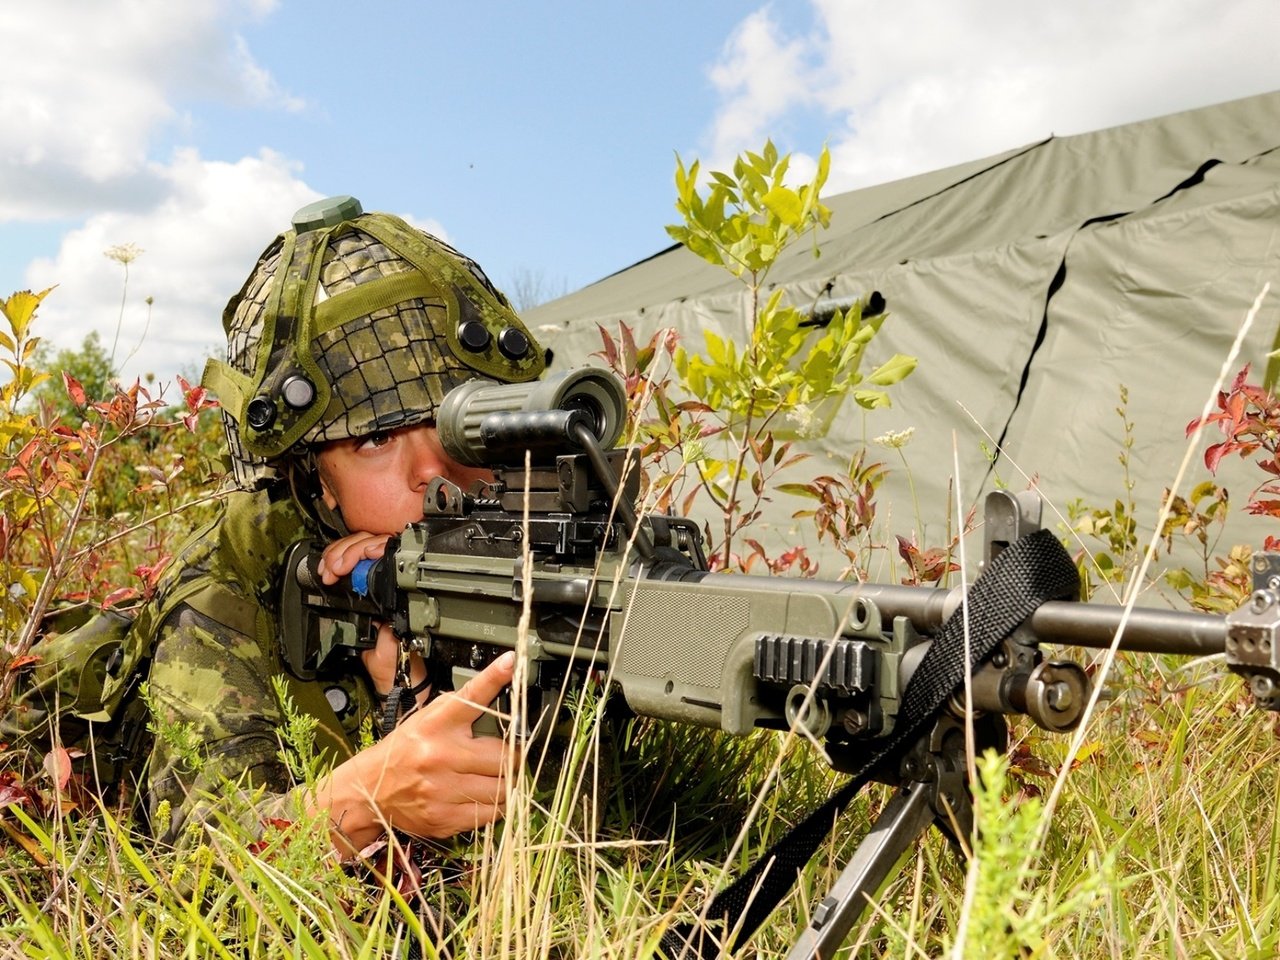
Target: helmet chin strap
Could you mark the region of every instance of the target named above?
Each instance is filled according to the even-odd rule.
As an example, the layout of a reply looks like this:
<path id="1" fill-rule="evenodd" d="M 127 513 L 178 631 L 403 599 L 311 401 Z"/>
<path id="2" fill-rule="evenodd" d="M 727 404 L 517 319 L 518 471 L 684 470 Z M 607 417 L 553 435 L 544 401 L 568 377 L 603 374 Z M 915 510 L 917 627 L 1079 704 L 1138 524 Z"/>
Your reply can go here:
<path id="1" fill-rule="evenodd" d="M 325 499 L 315 450 L 309 447 L 302 454 L 288 458 L 284 471 L 292 497 L 302 510 L 318 523 L 326 537 L 335 539 L 349 535 L 351 532 L 342 516 L 340 506 L 330 507 Z"/>

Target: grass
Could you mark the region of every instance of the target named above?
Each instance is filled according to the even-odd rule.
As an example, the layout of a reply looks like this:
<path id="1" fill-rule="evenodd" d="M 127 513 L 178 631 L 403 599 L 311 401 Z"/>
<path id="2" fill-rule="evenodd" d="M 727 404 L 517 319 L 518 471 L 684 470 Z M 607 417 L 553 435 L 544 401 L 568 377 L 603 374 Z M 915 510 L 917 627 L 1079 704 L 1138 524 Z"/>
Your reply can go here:
<path id="1" fill-rule="evenodd" d="M 527 778 L 502 827 L 483 832 L 475 843 L 401 851 L 448 867 L 425 870 L 416 893 L 401 870 L 388 882 L 386 850 L 362 869 L 340 868 L 301 825 L 258 842 L 226 824 L 196 829 L 177 850 L 162 849 L 101 810 L 87 814 L 35 817 L 18 805 L 4 808 L 0 859 L 0 957 L 401 957 L 413 941 L 420 956 L 482 957 L 491 960 L 571 957 L 652 958 L 666 924 L 693 918 L 709 893 L 724 882 L 723 861 L 775 760 L 783 768 L 729 868 L 734 875 L 828 791 L 836 779 L 808 746 L 793 747 L 779 760 L 776 734 L 739 739 L 648 722 L 607 724 L 603 736 L 580 736 L 557 773 L 559 789 L 540 789 Z M 980 834 L 967 858 L 934 833 L 915 847 L 850 938 L 845 955 L 864 957 L 1269 957 L 1280 953 L 1280 822 L 1276 810 L 1280 752 L 1276 716 L 1252 712 L 1236 678 L 1216 676 L 1171 690 L 1161 662 L 1133 658 L 1121 664 L 1116 698 L 1096 720 L 1036 856 L 1026 857 L 1044 816 L 1040 801 L 1067 741 L 1034 730 L 1021 734 L 1012 765 L 986 760 L 977 801 Z M 740 956 L 782 957 L 885 798 L 884 788 L 873 788 L 857 801 L 788 900 Z"/>

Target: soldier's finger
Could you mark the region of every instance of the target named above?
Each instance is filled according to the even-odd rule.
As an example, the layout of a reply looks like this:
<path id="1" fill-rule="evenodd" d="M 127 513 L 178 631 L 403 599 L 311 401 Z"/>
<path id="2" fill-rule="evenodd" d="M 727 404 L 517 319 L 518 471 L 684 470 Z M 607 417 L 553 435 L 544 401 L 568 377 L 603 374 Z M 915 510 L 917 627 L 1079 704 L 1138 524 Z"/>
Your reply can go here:
<path id="1" fill-rule="evenodd" d="M 515 665 L 515 655 L 513 651 L 507 651 L 473 677 L 451 696 L 442 700 L 440 709 L 449 713 L 449 719 L 471 725 L 512 681 Z"/>
<path id="2" fill-rule="evenodd" d="M 507 791 L 505 778 L 473 775 L 460 778 L 455 787 L 456 803 L 473 803 L 488 807 L 503 807 L 506 802 Z"/>
<path id="3" fill-rule="evenodd" d="M 460 773 L 490 779 L 501 779 L 509 767 L 508 750 L 505 742 L 495 736 L 472 737 L 472 743 L 464 750 L 460 750 L 454 762 L 456 770 Z M 471 728 L 463 727 L 469 733 Z"/>
<path id="4" fill-rule="evenodd" d="M 319 571 L 324 582 L 333 583 L 340 577 L 350 573 L 361 560 L 379 559 L 384 555 L 387 542 L 389 538 L 385 535 L 377 535 L 360 533 L 347 536 L 328 545 L 323 552 L 319 567 Z"/>
<path id="5" fill-rule="evenodd" d="M 465 803 L 456 805 L 452 808 L 450 833 L 454 834 L 477 829 L 502 818 L 505 814 L 505 803 L 496 802 L 491 804 L 481 803 Z"/>

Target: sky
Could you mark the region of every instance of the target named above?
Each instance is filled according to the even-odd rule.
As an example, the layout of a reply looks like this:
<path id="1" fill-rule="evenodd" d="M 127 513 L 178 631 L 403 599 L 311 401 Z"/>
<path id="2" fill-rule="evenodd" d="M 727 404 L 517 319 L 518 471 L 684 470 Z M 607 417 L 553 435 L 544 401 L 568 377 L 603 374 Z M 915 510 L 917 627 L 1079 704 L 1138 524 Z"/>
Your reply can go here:
<path id="1" fill-rule="evenodd" d="M 863 0 L 492 0 L 470 3 L 394 0 L 357 4 L 317 0 L 0 0 L 0 43 L 6 52 L 0 94 L 0 298 L 15 290 L 51 288 L 33 331 L 56 347 L 75 348 L 95 330 L 127 378 L 197 376 L 205 357 L 222 348 L 221 309 L 298 207 L 323 196 L 349 194 L 440 235 L 475 259 L 508 292 L 545 298 L 585 286 L 670 246 L 664 227 L 673 220 L 675 156 L 718 170 L 771 137 L 803 176 L 825 144 L 833 153 L 828 195 L 987 156 L 1053 135 L 1080 133 L 1280 89 L 1280 4 L 1273 0 L 896 0 L 892 3 Z M 127 264 L 103 251 L 127 245 L 139 251 Z"/>

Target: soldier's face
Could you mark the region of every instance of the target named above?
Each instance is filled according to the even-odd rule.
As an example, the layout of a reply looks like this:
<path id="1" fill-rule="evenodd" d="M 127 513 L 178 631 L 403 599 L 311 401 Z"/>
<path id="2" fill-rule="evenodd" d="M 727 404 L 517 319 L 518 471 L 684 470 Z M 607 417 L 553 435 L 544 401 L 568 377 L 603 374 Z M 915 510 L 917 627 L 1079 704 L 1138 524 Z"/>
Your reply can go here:
<path id="1" fill-rule="evenodd" d="M 423 519 L 423 495 L 427 485 L 434 477 L 444 477 L 467 491 L 476 480 L 492 480 L 492 473 L 486 469 L 463 466 L 447 455 L 433 425 L 418 425 L 362 438 L 333 441 L 323 447 L 318 456 L 319 473 L 325 501 L 330 508 L 339 508 L 349 530 L 380 534 L 399 534 L 407 524 Z"/>

